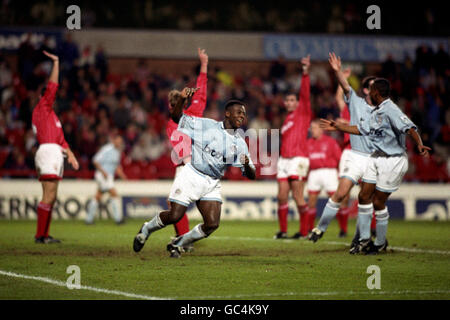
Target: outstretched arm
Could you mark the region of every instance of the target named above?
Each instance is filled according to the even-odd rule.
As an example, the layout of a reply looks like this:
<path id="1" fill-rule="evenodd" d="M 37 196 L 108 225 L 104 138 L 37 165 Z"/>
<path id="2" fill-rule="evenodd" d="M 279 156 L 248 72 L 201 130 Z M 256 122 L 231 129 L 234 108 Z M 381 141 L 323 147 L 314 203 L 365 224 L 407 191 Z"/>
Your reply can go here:
<path id="1" fill-rule="evenodd" d="M 344 92 L 341 86 L 339 85 L 337 88 L 335 97 L 336 101 L 337 104 L 342 114 L 343 111 L 346 107 L 347 106 L 344 100 L 343 96 L 343 92 Z M 351 74 L 351 69 L 349 68 L 346 69 L 342 71 L 342 72 L 347 80 Z"/>
<path id="2" fill-rule="evenodd" d="M 336 75 L 340 86 L 342 87 L 344 94 L 348 97 L 351 88 L 344 73 L 342 72 L 341 67 L 341 59 L 334 54 L 336 53 L 329 53 L 329 61 L 330 65 L 335 72 Z"/>
<path id="3" fill-rule="evenodd" d="M 192 101 L 190 105 L 184 112 L 189 115 L 198 117 L 202 117 L 206 106 L 207 98 L 207 81 L 208 81 L 207 77 L 208 57 L 204 49 L 198 48 L 198 54 L 200 61 L 201 65 L 200 69 L 200 73 L 197 78 L 196 87 L 200 89 L 196 92 L 195 92 L 192 98 Z"/>
<path id="4" fill-rule="evenodd" d="M 309 77 L 310 59 L 310 55 L 308 55 L 308 56 L 301 59 L 302 71 L 303 77 L 302 75 L 302 80 L 300 88 L 299 98 L 299 102 L 300 106 L 305 106 L 303 107 L 307 109 L 309 108 L 310 110 L 310 81 Z"/>
<path id="5" fill-rule="evenodd" d="M 175 105 L 170 112 L 170 116 L 172 120 L 176 123 L 178 123 L 181 118 L 183 111 L 183 107 L 188 99 L 199 89 L 197 88 L 191 88 L 185 87 L 182 91 Z"/>
<path id="6" fill-rule="evenodd" d="M 338 121 L 324 119 L 320 119 L 320 127 L 325 130 L 330 131 L 340 131 L 351 134 L 360 135 L 362 135 L 361 134 L 357 126 L 347 124 L 343 122 L 336 122 Z"/>

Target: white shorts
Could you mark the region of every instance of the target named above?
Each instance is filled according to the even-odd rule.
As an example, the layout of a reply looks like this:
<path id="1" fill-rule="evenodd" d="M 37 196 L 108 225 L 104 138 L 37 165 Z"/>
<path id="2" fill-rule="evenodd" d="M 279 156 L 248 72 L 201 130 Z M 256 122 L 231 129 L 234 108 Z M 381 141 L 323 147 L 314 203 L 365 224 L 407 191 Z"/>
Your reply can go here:
<path id="1" fill-rule="evenodd" d="M 339 165 L 339 178 L 346 178 L 350 180 L 355 184 L 358 184 L 358 182 L 363 176 L 366 171 L 369 161 L 371 155 L 367 155 L 348 149 L 343 151 Z"/>
<path id="2" fill-rule="evenodd" d="M 289 179 L 294 180 L 305 180 L 307 176 L 309 168 L 309 159 L 305 157 L 299 157 L 287 158 L 279 157 L 277 167 L 277 180 L 285 180 Z"/>
<path id="3" fill-rule="evenodd" d="M 333 193 L 337 190 L 338 184 L 338 174 L 337 169 L 333 168 L 320 168 L 322 169 L 311 170 L 309 174 L 307 184 L 307 188 L 309 193 L 320 193 L 321 190 L 325 190 L 328 194 Z"/>
<path id="4" fill-rule="evenodd" d="M 106 179 L 103 174 L 99 171 L 97 170 L 95 173 L 94 177 L 97 183 L 99 189 L 102 193 L 105 192 L 106 192 L 114 188 L 114 176 L 112 175 L 108 175 Z"/>
<path id="5" fill-rule="evenodd" d="M 362 179 L 366 183 L 376 184 L 376 189 L 383 192 L 392 193 L 398 189 L 402 181 L 403 177 L 408 169 L 408 159 L 406 155 L 399 155 L 401 156 L 383 157 L 375 157 L 373 156 L 369 157 L 369 163 L 366 171 Z"/>
<path id="6" fill-rule="evenodd" d="M 168 201 L 175 202 L 187 207 L 192 203 L 199 200 L 208 201 L 216 201 L 222 203 L 221 192 L 221 184 L 219 179 L 215 179 L 198 171 L 189 163 L 184 165 L 177 175 L 171 188 Z"/>
<path id="7" fill-rule="evenodd" d="M 38 173 L 39 181 L 48 180 L 61 180 L 63 176 L 64 164 L 64 156 L 62 151 L 62 147 L 57 144 L 50 143 L 46 144 L 41 144 L 38 149 L 35 155 L 35 163 L 36 169 Z"/>

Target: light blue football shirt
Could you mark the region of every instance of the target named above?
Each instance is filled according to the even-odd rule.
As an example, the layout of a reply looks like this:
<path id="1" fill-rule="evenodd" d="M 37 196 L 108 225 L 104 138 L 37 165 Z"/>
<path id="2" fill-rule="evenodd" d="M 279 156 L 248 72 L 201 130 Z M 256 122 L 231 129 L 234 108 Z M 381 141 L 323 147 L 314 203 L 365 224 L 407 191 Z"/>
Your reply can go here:
<path id="1" fill-rule="evenodd" d="M 358 96 L 354 90 L 350 87 L 349 98 L 344 93 L 344 100 L 347 104 L 349 109 L 350 117 L 350 125 L 356 125 L 361 124 L 368 120 L 372 111 L 374 107 L 369 105 L 364 98 Z M 374 149 L 370 140 L 367 136 L 350 134 L 350 139 L 351 149 L 359 152 L 367 154 L 371 154 L 374 150 Z"/>
<path id="2" fill-rule="evenodd" d="M 105 145 L 97 152 L 93 158 L 93 161 L 97 162 L 107 173 L 114 176 L 117 168 L 119 166 L 121 153 L 120 151 L 116 149 L 112 143 L 109 143 Z"/>
<path id="3" fill-rule="evenodd" d="M 360 133 L 366 136 L 368 136 L 376 151 L 380 151 L 390 156 L 403 154 L 406 150 L 406 132 L 412 128 L 417 130 L 416 126 L 400 109 L 392 100 L 386 99 L 377 107 L 373 109 L 370 115 L 369 121 L 357 126 L 360 132 Z"/>
<path id="4" fill-rule="evenodd" d="M 216 179 L 220 179 L 228 166 L 239 167 L 244 173 L 244 167 L 240 160 L 241 155 L 245 155 L 250 159 L 250 164 L 254 169 L 245 140 L 236 132 L 224 128 L 223 122 L 219 122 L 211 119 L 191 116 L 183 114 L 179 122 L 178 130 L 188 136 L 192 139 L 192 152 L 191 165 L 197 170 Z"/>

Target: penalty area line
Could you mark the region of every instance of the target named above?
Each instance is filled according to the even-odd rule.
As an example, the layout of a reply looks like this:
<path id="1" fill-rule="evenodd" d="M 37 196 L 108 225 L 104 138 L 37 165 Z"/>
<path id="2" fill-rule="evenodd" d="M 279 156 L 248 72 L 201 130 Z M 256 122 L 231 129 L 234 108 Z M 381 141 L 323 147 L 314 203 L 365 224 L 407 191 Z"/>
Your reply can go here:
<path id="1" fill-rule="evenodd" d="M 67 289 L 70 290 L 84 290 L 107 294 L 112 295 L 116 295 L 134 299 L 153 300 L 172 300 L 172 298 L 166 298 L 150 296 L 126 292 L 115 290 L 111 290 L 102 288 L 98 288 L 89 286 L 81 285 L 79 289 Z M 0 275 L 15 278 L 30 280 L 38 281 L 57 286 L 64 287 L 68 288 L 66 283 L 61 281 L 39 276 L 32 276 L 1 270 L 0 271 Z"/>

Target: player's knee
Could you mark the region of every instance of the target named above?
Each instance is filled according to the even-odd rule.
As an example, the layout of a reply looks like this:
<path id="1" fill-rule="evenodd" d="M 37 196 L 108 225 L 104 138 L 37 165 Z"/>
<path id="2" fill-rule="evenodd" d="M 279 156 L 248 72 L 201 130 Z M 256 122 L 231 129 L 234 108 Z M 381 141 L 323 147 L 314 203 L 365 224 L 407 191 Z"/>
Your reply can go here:
<path id="1" fill-rule="evenodd" d="M 358 200 L 360 204 L 369 204 L 371 201 L 371 195 L 369 195 L 369 194 L 362 191 L 358 194 Z"/>
<path id="2" fill-rule="evenodd" d="M 346 196 L 347 195 L 341 192 L 338 191 L 334 193 L 331 197 L 332 200 L 336 203 L 341 203 L 345 198 Z"/>
<path id="3" fill-rule="evenodd" d="M 213 232 L 218 229 L 219 225 L 219 221 L 210 221 L 212 222 L 204 223 L 203 228 L 203 232 L 204 230 L 205 234 L 209 235 Z"/>
<path id="4" fill-rule="evenodd" d="M 385 207 L 385 202 L 381 199 L 379 199 L 375 197 L 373 200 L 373 204 L 374 210 L 379 211 L 379 210 L 383 210 Z"/>

